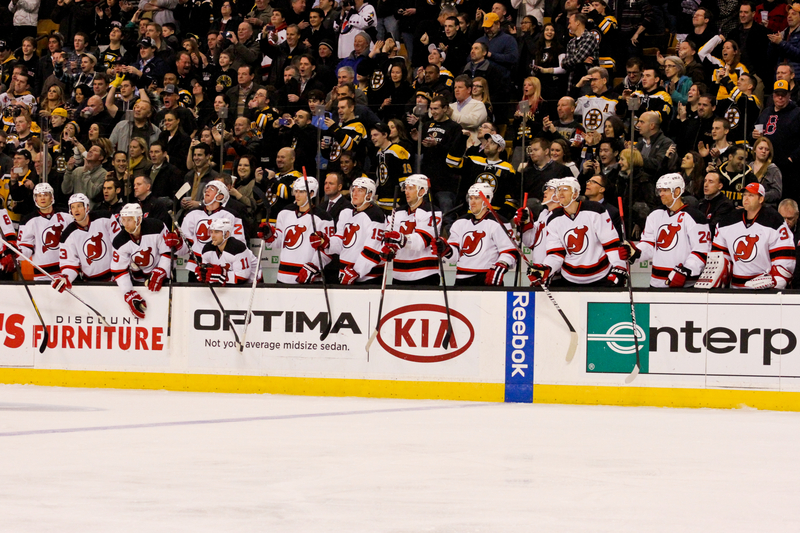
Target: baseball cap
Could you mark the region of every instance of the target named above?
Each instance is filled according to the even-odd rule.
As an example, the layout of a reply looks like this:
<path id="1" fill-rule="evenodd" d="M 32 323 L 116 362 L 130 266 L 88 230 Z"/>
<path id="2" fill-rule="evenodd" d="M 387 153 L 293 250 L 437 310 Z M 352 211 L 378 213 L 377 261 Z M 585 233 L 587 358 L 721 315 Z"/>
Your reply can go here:
<path id="1" fill-rule="evenodd" d="M 774 84 L 773 88 L 774 92 L 782 91 L 786 93 L 790 92 L 789 91 L 789 84 L 787 80 L 777 80 Z"/>
<path id="2" fill-rule="evenodd" d="M 439 48 L 434 44 L 429 44 L 428 49 L 429 53 L 432 53 L 433 51 L 437 51 L 442 58 L 442 60 L 446 59 L 446 54 L 443 50 Z"/>
<path id="3" fill-rule="evenodd" d="M 155 42 L 151 39 L 148 37 L 144 37 L 139 41 L 138 45 L 139 47 L 143 47 L 156 48 Z"/>
<path id="4" fill-rule="evenodd" d="M 765 197 L 765 189 L 763 185 L 759 183 L 754 182 L 749 184 L 745 188 L 745 190 L 753 194 L 758 194 Z"/>
<path id="5" fill-rule="evenodd" d="M 0 40 L 0 51 L 5 51 L 9 49 L 8 44 L 6 41 L 2 40 Z"/>
<path id="6" fill-rule="evenodd" d="M 24 157 L 29 161 L 32 160 L 31 152 L 26 149 L 21 149 L 17 150 L 16 155 L 20 155 Z"/>
<path id="7" fill-rule="evenodd" d="M 89 53 L 84 53 L 79 56 L 81 57 L 86 57 L 94 64 L 98 63 L 97 62 L 97 59 L 93 54 Z"/>
<path id="8" fill-rule="evenodd" d="M 430 102 L 432 99 L 431 95 L 427 92 L 423 91 L 417 91 L 415 96 L 421 96 L 428 100 Z"/>
<path id="9" fill-rule="evenodd" d="M 121 22 L 117 21 L 111 21 L 110 26 L 113 27 L 117 28 L 122 29 L 122 26 Z"/>
<path id="10" fill-rule="evenodd" d="M 174 84 L 166 84 L 162 93 L 165 94 L 178 94 L 178 92 Z"/>
<path id="11" fill-rule="evenodd" d="M 493 141 L 495 143 L 502 147 L 505 147 L 506 145 L 504 138 L 500 135 L 496 133 L 492 134 L 488 133 L 484 135 L 484 139 Z"/>
<path id="12" fill-rule="evenodd" d="M 500 20 L 498 15 L 492 12 L 484 14 L 482 27 L 487 28 L 491 27 L 495 23 Z"/>
<path id="13" fill-rule="evenodd" d="M 53 116 L 57 116 L 65 118 L 68 118 L 68 113 L 66 109 L 60 107 L 55 109 L 51 112 L 52 117 Z"/>

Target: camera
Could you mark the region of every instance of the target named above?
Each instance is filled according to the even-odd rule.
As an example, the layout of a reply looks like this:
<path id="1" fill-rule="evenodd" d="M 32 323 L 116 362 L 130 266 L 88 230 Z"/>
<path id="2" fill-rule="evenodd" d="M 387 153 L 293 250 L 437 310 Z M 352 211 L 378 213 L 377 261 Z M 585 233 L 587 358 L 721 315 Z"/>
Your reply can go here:
<path id="1" fill-rule="evenodd" d="M 286 126 L 289 124 L 289 120 L 284 118 L 279 118 L 278 123 L 281 126 Z"/>

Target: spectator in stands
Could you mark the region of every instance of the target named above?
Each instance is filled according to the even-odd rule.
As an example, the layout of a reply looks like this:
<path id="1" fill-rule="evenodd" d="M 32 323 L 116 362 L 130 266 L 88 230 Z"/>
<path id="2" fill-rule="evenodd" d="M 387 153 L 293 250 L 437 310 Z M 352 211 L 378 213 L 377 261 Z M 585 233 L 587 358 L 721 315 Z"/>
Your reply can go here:
<path id="1" fill-rule="evenodd" d="M 706 173 L 706 163 L 697 151 L 690 151 L 685 154 L 681 160 L 680 169 L 680 173 L 684 180 L 686 188 L 684 202 L 689 205 L 695 206 L 698 200 L 703 197 L 703 185 Z M 690 198 L 694 199 L 693 203 Z"/>
<path id="2" fill-rule="evenodd" d="M 185 167 L 182 171 L 178 166 L 172 163 L 168 158 L 167 144 L 159 140 L 150 144 L 149 151 L 149 157 L 152 165 L 149 171 L 149 175 L 151 182 L 151 191 L 155 197 L 167 197 L 171 199 L 183 183 L 183 177 L 186 172 Z M 189 151 L 188 145 L 182 153 L 178 153 L 175 158 L 182 163 L 184 168 L 186 159 L 183 154 Z"/>
<path id="3" fill-rule="evenodd" d="M 568 84 L 568 92 L 572 95 L 575 91 L 577 82 L 587 73 L 588 67 L 596 65 L 599 55 L 599 48 L 595 33 L 586 31 L 588 19 L 584 14 L 579 13 L 569 16 L 569 31 L 574 36 L 567 45 L 565 57 L 560 66 L 569 73 Z"/>
<path id="4" fill-rule="evenodd" d="M 753 145 L 754 160 L 749 165 L 750 170 L 752 171 L 755 177 L 765 188 L 765 204 L 772 207 L 776 207 L 782 196 L 783 188 L 783 179 L 780 169 L 773 163 L 774 153 L 773 146 L 770 140 L 765 137 L 760 137 Z"/>
<path id="5" fill-rule="evenodd" d="M 150 119 L 152 112 L 152 108 L 150 102 L 138 101 L 133 107 L 133 120 L 124 120 L 117 123 L 112 132 L 110 138 L 112 144 L 116 150 L 126 149 L 132 138 L 139 137 L 144 138 L 146 141 L 151 142 L 158 140 L 161 131 L 159 127 L 151 123 Z"/>
<path id="6" fill-rule="evenodd" d="M 746 186 L 751 183 L 758 181 L 755 176 L 750 167 L 746 165 L 747 155 L 747 150 L 744 146 L 740 145 L 731 148 L 727 154 L 727 160 L 719 166 L 718 172 L 719 172 L 723 186 L 722 193 L 737 207 L 742 206 L 742 196 Z"/>
<path id="7" fill-rule="evenodd" d="M 576 83 L 576 88 L 582 88 L 588 83 L 590 87 L 590 92 L 578 98 L 575 104 L 576 114 L 581 117 L 583 131 L 602 131 L 606 119 L 617 114 L 617 107 L 619 103 L 619 96 L 608 89 L 608 71 L 601 67 L 593 67 Z"/>
<path id="8" fill-rule="evenodd" d="M 576 165 L 571 159 L 571 153 L 570 148 L 566 140 L 562 138 L 557 138 L 550 144 L 550 156 L 552 160 L 561 164 L 567 167 L 573 177 L 578 177 L 580 172 Z"/>
<path id="9" fill-rule="evenodd" d="M 638 57 L 631 57 L 626 63 L 626 75 L 621 83 L 614 87 L 613 92 L 617 94 L 622 98 L 626 98 L 634 92 L 641 88 L 641 81 L 643 69 L 643 65 L 642 60 Z"/>
<path id="10" fill-rule="evenodd" d="M 690 40 L 683 40 L 678 47 L 678 57 L 684 62 L 685 75 L 692 79 L 693 83 L 705 82 L 705 73 L 702 65 L 696 60 L 697 48 L 696 44 Z"/>
<path id="11" fill-rule="evenodd" d="M 800 2 L 793 2 L 787 11 L 787 20 L 788 27 L 780 33 L 775 33 L 768 35 L 771 46 L 772 53 L 776 54 L 779 62 L 787 61 L 791 66 L 796 76 L 800 73 L 800 30 Z"/>
<path id="12" fill-rule="evenodd" d="M 486 56 L 488 60 L 504 69 L 506 76 L 510 75 L 516 67 L 519 57 L 519 53 L 516 40 L 501 29 L 501 21 L 499 16 L 494 13 L 487 13 L 483 18 L 483 22 L 484 36 L 478 39 L 477 42 L 486 44 L 488 51 Z"/>
<path id="13" fill-rule="evenodd" d="M 749 71 L 759 75 L 762 80 L 767 80 L 771 74 L 769 61 L 764 60 L 768 57 L 769 47 L 768 30 L 764 25 L 756 23 L 756 4 L 751 0 L 744 0 L 739 4 L 738 13 L 739 24 L 726 38 L 739 44 L 741 53 L 741 61 L 745 64 Z"/>
<path id="14" fill-rule="evenodd" d="M 369 35 L 366 34 L 367 29 L 371 31 L 377 28 L 377 19 L 375 8 L 364 0 L 353 0 L 353 2 L 342 6 L 341 14 L 336 26 L 339 32 L 338 43 L 338 55 L 340 59 L 346 58 L 354 51 L 356 37 L 363 34 L 369 39 Z M 371 39 L 367 41 L 367 48 L 369 46 Z"/>
<path id="15" fill-rule="evenodd" d="M 777 65 L 775 76 L 776 81 L 780 80 L 784 80 L 788 82 L 790 100 L 796 104 L 800 102 L 800 86 L 795 81 L 795 73 L 793 68 L 787 63 Z M 770 95 L 765 104 L 765 107 L 772 106 L 773 102 L 772 95 Z"/>
<path id="16" fill-rule="evenodd" d="M 135 178 L 133 184 L 134 194 L 136 201 L 141 207 L 145 217 L 158 219 L 168 226 L 172 223 L 171 219 L 163 202 L 152 194 L 151 190 L 152 184 L 150 177 L 146 175 L 142 175 Z"/>
<path id="17" fill-rule="evenodd" d="M 730 129 L 729 122 L 724 117 L 717 117 L 713 120 L 711 132 L 712 144 L 707 146 L 702 142 L 698 144 L 698 152 L 705 160 L 707 164 L 719 167 L 728 156 L 728 151 L 731 145 L 727 138 Z"/>
<path id="18" fill-rule="evenodd" d="M 554 24 L 546 24 L 543 28 L 540 38 L 536 40 L 532 61 L 531 73 L 539 77 L 542 83 L 542 96 L 545 101 L 556 101 L 566 92 L 567 84 L 567 78 L 566 71 L 561 67 L 561 63 L 565 57 L 563 43 L 559 40 Z"/>
<path id="19" fill-rule="evenodd" d="M 488 48 L 485 43 L 477 42 L 472 45 L 470 53 L 470 59 L 461 72 L 473 78 L 477 77 L 481 77 L 488 81 L 489 92 L 497 99 L 499 95 L 507 93 L 503 88 L 505 75 L 502 69 L 487 59 Z"/>
<path id="20" fill-rule="evenodd" d="M 723 186 L 722 179 L 718 171 L 712 170 L 706 174 L 703 187 L 704 198 L 698 203 L 698 208 L 705 216 L 712 234 L 714 236 L 717 224 L 734 210 L 734 206 L 722 192 Z"/>
<path id="21" fill-rule="evenodd" d="M 642 114 L 637 123 L 637 128 L 642 138 L 636 145 L 643 159 L 643 170 L 646 176 L 654 182 L 663 174 L 674 171 L 677 166 L 677 151 L 675 143 L 661 131 L 661 119 L 658 113 L 649 111 Z M 649 194 L 654 194 L 651 186 Z"/>
<path id="22" fill-rule="evenodd" d="M 527 154 L 529 158 L 529 162 L 525 164 L 522 174 L 523 190 L 529 194 L 529 198 L 542 200 L 543 196 L 544 185 L 551 179 L 558 179 L 568 177 L 572 177 L 572 173 L 566 166 L 551 158 L 550 151 L 551 142 L 545 139 L 540 137 L 533 140 L 527 149 Z"/>
<path id="23" fill-rule="evenodd" d="M 191 151 L 194 168 L 186 174 L 184 181 L 191 184 L 192 188 L 190 194 L 181 200 L 181 207 L 185 210 L 196 209 L 201 207 L 205 186 L 208 182 L 218 179 L 219 175 L 215 170 L 211 169 L 210 165 L 212 158 L 212 151 L 210 146 L 205 143 L 199 143 L 192 147 Z"/>
<path id="24" fill-rule="evenodd" d="M 481 102 L 471 98 L 472 88 L 472 81 L 469 76 L 462 74 L 455 79 L 454 86 L 454 95 L 456 101 L 450 104 L 450 118 L 457 123 L 464 129 L 470 132 L 470 140 L 477 143 L 477 134 L 478 128 L 487 118 L 487 113 L 485 105 Z"/>
<path id="25" fill-rule="evenodd" d="M 789 91 L 789 83 L 785 80 L 779 80 L 774 83 L 773 94 L 773 104 L 764 108 L 756 123 L 752 136 L 756 140 L 763 136 L 769 139 L 773 143 L 775 157 L 773 161 L 781 171 L 782 175 L 787 177 L 783 184 L 783 197 L 799 198 L 800 188 L 796 184 L 800 183 L 800 180 L 792 180 L 788 178 L 795 175 L 796 163 L 800 158 L 800 112 L 796 104 L 790 100 Z"/>
<path id="26" fill-rule="evenodd" d="M 106 175 L 106 171 L 102 166 L 106 158 L 106 154 L 100 146 L 93 146 L 88 150 L 86 155 L 83 159 L 84 163 L 82 167 L 76 168 L 76 159 L 72 156 L 67 163 L 67 168 L 62 185 L 62 192 L 67 195 L 83 193 L 90 199 L 90 207 L 97 205 L 102 199 L 101 195 L 103 182 Z"/>
<path id="27" fill-rule="evenodd" d="M 115 179 L 113 171 L 108 173 L 103 183 L 102 193 L 103 195 L 103 201 L 98 205 L 97 209 L 101 211 L 106 211 L 112 214 L 118 214 L 126 202 L 123 201 L 121 197 L 122 191 L 122 184 L 116 179 Z"/>
<path id="28" fill-rule="evenodd" d="M 698 50 L 702 49 L 708 41 L 718 34 L 718 31 L 714 24 L 711 24 L 712 14 L 707 7 L 699 7 L 694 13 L 692 17 L 692 23 L 693 29 L 686 38 L 690 40 L 695 44 Z"/>

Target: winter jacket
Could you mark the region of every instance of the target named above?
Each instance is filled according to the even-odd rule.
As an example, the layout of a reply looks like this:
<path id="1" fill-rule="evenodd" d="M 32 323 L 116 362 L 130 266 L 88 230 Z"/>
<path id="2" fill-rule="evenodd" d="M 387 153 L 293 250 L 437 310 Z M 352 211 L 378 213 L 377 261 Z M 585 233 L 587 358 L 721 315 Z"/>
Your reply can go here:
<path id="1" fill-rule="evenodd" d="M 9 11 L 13 13 L 13 26 L 38 26 L 38 13 L 40 5 L 40 0 L 11 0 L 8 6 Z"/>

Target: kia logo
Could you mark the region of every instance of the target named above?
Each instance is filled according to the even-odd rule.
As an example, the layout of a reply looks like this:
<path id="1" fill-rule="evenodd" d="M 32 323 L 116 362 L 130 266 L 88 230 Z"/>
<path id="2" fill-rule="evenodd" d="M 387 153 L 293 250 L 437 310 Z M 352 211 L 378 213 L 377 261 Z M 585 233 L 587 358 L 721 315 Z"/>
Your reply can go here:
<path id="1" fill-rule="evenodd" d="M 430 304 L 415 304 L 401 307 L 390 312 L 382 319 L 377 338 L 380 345 L 391 355 L 408 361 L 424 363 L 440 362 L 455 358 L 465 352 L 472 344 L 475 336 L 473 326 L 464 315 L 452 309 L 450 310 L 453 333 L 447 352 L 441 345 L 447 328 L 447 318 L 445 306 Z"/>

